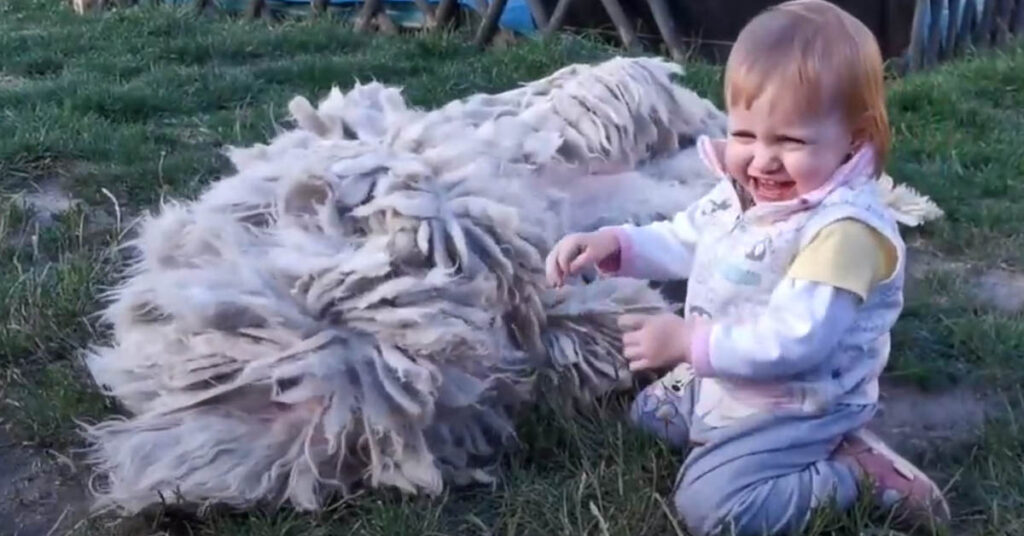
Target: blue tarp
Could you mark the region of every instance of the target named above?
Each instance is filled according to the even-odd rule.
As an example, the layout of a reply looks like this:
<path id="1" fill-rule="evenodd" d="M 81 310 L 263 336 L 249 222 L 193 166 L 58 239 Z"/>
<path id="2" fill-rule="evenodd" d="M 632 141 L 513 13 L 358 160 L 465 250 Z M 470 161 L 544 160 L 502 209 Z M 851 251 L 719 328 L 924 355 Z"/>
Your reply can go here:
<path id="1" fill-rule="evenodd" d="M 503 12 L 499 20 L 499 26 L 518 33 L 527 34 L 535 33 L 537 29 L 525 0 L 508 0 Z M 335 6 L 345 6 L 363 4 L 362 0 L 328 0 L 328 5 Z M 390 5 L 404 4 L 413 7 L 413 0 L 384 0 L 383 4 L 386 8 Z M 275 3 L 309 5 L 309 0 L 276 0 Z M 475 4 L 470 0 L 459 0 L 459 4 L 466 8 L 476 11 Z M 428 0 L 428 3 L 437 4 L 439 0 Z"/>

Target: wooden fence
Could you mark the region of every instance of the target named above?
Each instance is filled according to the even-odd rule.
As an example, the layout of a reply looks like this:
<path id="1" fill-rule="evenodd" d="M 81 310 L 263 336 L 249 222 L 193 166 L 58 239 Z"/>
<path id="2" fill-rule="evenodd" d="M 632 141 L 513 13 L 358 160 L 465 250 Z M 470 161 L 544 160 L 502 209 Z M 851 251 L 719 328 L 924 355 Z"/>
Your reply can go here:
<path id="1" fill-rule="evenodd" d="M 939 62 L 953 57 L 970 48 L 986 48 L 994 46 L 1004 46 L 1013 38 L 1024 37 L 1024 0 L 917 0 L 910 42 L 906 56 L 906 69 L 910 71 L 931 67 Z"/>
<path id="2" fill-rule="evenodd" d="M 879 5 L 879 17 L 889 17 L 880 26 L 907 25 L 911 27 L 887 28 L 886 34 L 909 35 L 909 39 L 899 44 L 900 72 L 909 72 L 927 68 L 970 49 L 1006 45 L 1010 40 L 1024 35 L 1024 0 L 852 0 L 847 7 L 856 11 L 873 2 Z M 695 5 L 706 4 L 704 12 L 711 8 L 716 16 L 707 23 L 721 25 L 719 18 L 722 13 L 745 19 L 764 7 L 779 2 L 766 0 L 704 0 L 533 0 L 513 0 L 520 5 L 525 2 L 532 22 L 531 32 L 545 39 L 565 29 L 566 18 L 573 12 L 590 14 L 582 17 L 584 23 L 600 19 L 610 21 L 617 39 L 624 49 L 636 52 L 652 45 L 663 48 L 674 60 L 681 61 L 686 56 L 686 41 L 701 41 L 699 36 L 684 35 L 680 28 L 701 29 L 705 21 L 680 20 L 680 13 Z M 458 13 L 466 4 L 475 14 L 474 42 L 481 47 L 489 46 L 500 29 L 499 22 L 510 0 L 410 0 L 419 14 L 414 25 L 425 31 L 440 31 L 453 24 Z M 351 24 L 356 32 L 398 33 L 400 28 L 388 13 L 385 0 L 345 1 L 356 8 Z M 163 0 L 192 3 L 199 12 L 229 2 L 244 6 L 241 11 L 251 18 L 264 15 L 275 0 Z M 324 14 L 336 0 L 307 0 L 313 16 Z M 83 12 L 92 3 L 134 3 L 139 0 L 74 0 L 76 8 Z M 640 34 L 639 25 L 652 18 L 656 35 Z M 725 26 L 734 34 L 745 20 L 728 20 Z M 900 19 L 892 5 L 904 5 L 904 15 Z M 729 37 L 718 40 L 719 47 L 729 48 Z M 913 1 L 912 21 L 905 20 Z M 876 23 L 872 31 L 881 32 Z"/>

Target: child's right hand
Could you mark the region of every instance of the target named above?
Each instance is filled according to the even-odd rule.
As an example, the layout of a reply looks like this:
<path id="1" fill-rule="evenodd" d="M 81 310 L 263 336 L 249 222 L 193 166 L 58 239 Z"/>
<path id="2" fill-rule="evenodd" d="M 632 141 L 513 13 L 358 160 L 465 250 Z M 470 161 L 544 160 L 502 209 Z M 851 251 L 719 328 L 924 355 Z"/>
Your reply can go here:
<path id="1" fill-rule="evenodd" d="M 546 272 L 548 283 L 555 287 L 561 287 L 566 277 L 576 274 L 589 265 L 599 263 L 608 257 L 619 253 L 620 245 L 616 233 L 610 229 L 604 229 L 588 233 L 576 233 L 568 235 L 559 241 L 551 251 L 546 260 Z"/>

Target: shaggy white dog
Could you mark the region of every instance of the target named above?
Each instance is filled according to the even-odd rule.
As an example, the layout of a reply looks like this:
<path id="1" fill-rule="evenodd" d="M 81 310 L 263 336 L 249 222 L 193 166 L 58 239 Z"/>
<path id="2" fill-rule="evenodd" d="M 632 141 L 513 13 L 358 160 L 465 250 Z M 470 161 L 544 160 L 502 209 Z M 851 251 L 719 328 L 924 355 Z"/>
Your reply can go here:
<path id="1" fill-rule="evenodd" d="M 610 279 L 553 290 L 544 285 L 543 258 L 554 241 L 567 232 L 627 221 L 643 222 L 672 215 L 707 191 L 713 182 L 691 147 L 696 136 L 724 134 L 724 114 L 670 78 L 682 69 L 659 59 L 617 59 L 591 66 L 574 65 L 504 94 L 471 96 L 430 112 L 408 108 L 398 90 L 377 84 L 359 85 L 346 94 L 335 89 L 316 108 L 300 97 L 289 105 L 298 126 L 263 145 L 229 151 L 238 172 L 213 184 L 195 201 L 169 204 L 143 222 L 129 246 L 135 258 L 103 313 L 114 334 L 112 346 L 90 348 L 86 360 L 95 380 L 132 415 L 88 427 L 98 507 L 134 512 L 163 500 L 250 506 L 259 502 L 289 502 L 299 509 L 318 509 L 330 493 L 351 493 L 356 486 L 394 486 L 412 492 L 438 493 L 445 485 L 487 480 L 502 448 L 514 437 L 513 416 L 538 399 L 538 377 L 550 377 L 561 392 L 585 402 L 605 392 L 631 387 L 631 376 L 622 364 L 615 318 L 625 311 L 661 311 L 670 305 L 643 281 Z M 880 190 L 904 222 L 915 224 L 940 213 L 926 198 L 883 181 Z"/>

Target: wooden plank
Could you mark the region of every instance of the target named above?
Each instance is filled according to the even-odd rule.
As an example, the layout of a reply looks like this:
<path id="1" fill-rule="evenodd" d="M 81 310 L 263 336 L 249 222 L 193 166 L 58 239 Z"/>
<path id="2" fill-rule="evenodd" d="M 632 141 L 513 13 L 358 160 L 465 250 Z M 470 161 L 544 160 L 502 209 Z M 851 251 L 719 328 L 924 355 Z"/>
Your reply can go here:
<path id="1" fill-rule="evenodd" d="M 941 44 L 943 34 L 941 25 L 942 21 L 942 12 L 947 6 L 946 0 L 931 0 L 930 7 L 931 18 L 929 26 L 929 30 L 924 57 L 924 62 L 926 67 L 934 66 L 938 63 L 939 53 L 939 48 Z"/>
<path id="2" fill-rule="evenodd" d="M 435 19 L 438 27 L 443 27 L 448 23 L 454 13 L 457 6 L 456 4 L 456 0 L 441 0 L 435 12 Z"/>
<path id="3" fill-rule="evenodd" d="M 258 18 L 262 15 L 265 8 L 265 0 L 250 0 L 247 6 L 246 13 L 246 17 L 250 19 Z"/>
<path id="4" fill-rule="evenodd" d="M 475 44 L 479 47 L 486 47 L 490 42 L 498 28 L 498 21 L 504 10 L 508 0 L 495 0 L 489 5 L 483 21 L 479 27 L 475 39 Z"/>
<path id="5" fill-rule="evenodd" d="M 974 41 L 975 46 L 981 48 L 989 47 L 992 43 L 992 33 L 994 21 L 995 7 L 996 0 L 985 0 L 982 15 L 978 25 L 975 30 Z"/>
<path id="6" fill-rule="evenodd" d="M 527 0 L 528 7 L 533 17 L 536 28 L 543 28 L 547 26 L 549 21 L 545 6 L 544 5 L 541 0 Z"/>
<path id="7" fill-rule="evenodd" d="M 380 32 L 386 35 L 397 35 L 399 32 L 398 28 L 388 14 L 382 9 L 375 15 L 374 19 Z"/>
<path id="8" fill-rule="evenodd" d="M 960 25 L 957 29 L 957 38 L 953 54 L 960 55 L 973 46 L 973 27 L 976 16 L 976 11 L 974 5 L 973 0 L 963 0 L 964 4 L 964 10 L 960 21 Z"/>
<path id="9" fill-rule="evenodd" d="M 437 25 L 437 23 L 434 11 L 432 7 L 426 0 L 413 0 L 414 3 L 424 16 L 424 26 L 429 29 L 434 29 Z"/>
<path id="10" fill-rule="evenodd" d="M 907 58 L 906 63 L 907 70 L 911 72 L 920 70 L 923 66 L 924 62 L 924 50 L 926 47 L 927 37 L 927 33 L 931 16 L 931 0 L 916 0 L 915 9 L 912 25 L 909 45 L 906 54 Z"/>
<path id="11" fill-rule="evenodd" d="M 941 47 L 940 56 L 940 60 L 944 61 L 953 57 L 953 53 L 955 49 L 962 15 L 961 11 L 964 7 L 963 0 L 949 0 L 948 8 L 949 10 L 949 17 L 945 31 L 945 45 Z"/>
<path id="12" fill-rule="evenodd" d="M 1009 41 L 1009 36 L 1011 21 L 1013 14 L 1013 0 L 998 0 L 997 13 L 996 12 L 995 30 L 996 34 L 995 39 L 995 43 L 999 46 L 1005 46 Z"/>
<path id="13" fill-rule="evenodd" d="M 546 27 L 542 30 L 542 38 L 550 38 L 553 34 L 561 29 L 573 0 L 559 0 Z"/>
<path id="14" fill-rule="evenodd" d="M 365 33 L 369 28 L 381 6 L 381 0 L 365 0 L 361 10 L 357 15 L 354 24 L 354 31 L 358 33 Z"/>
<path id="15" fill-rule="evenodd" d="M 630 51 L 636 51 L 637 45 L 636 32 L 632 24 L 629 20 L 619 0 L 602 0 L 605 9 L 610 17 L 618 32 L 624 47 Z"/>
<path id="16" fill-rule="evenodd" d="M 683 61 L 685 57 L 680 46 L 674 18 L 665 0 L 647 0 L 656 23 L 663 39 L 670 52 L 672 59 L 679 62 Z"/>

